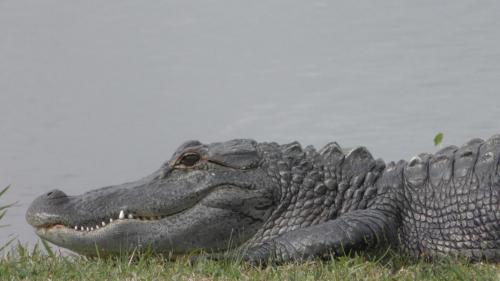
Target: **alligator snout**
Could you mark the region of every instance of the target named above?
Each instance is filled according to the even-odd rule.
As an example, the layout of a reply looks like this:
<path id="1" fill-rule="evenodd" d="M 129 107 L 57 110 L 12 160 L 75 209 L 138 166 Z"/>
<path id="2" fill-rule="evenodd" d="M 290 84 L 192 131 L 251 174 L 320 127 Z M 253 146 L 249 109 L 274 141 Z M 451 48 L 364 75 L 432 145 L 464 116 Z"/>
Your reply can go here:
<path id="1" fill-rule="evenodd" d="M 56 189 L 40 196 L 34 200 L 28 209 L 26 215 L 26 219 L 31 226 L 37 227 L 51 224 L 60 222 L 61 219 L 57 211 L 63 205 L 69 201 L 69 198 L 63 191 Z"/>

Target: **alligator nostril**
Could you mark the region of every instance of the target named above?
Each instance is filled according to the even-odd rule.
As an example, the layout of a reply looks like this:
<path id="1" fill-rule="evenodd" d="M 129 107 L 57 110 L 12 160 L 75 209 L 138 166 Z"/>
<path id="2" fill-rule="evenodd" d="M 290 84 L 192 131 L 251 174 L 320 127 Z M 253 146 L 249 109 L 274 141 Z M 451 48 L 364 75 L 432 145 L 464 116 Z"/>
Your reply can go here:
<path id="1" fill-rule="evenodd" d="M 47 198 L 50 199 L 56 199 L 60 198 L 67 197 L 67 196 L 63 191 L 55 189 L 56 190 L 49 191 L 46 195 Z"/>

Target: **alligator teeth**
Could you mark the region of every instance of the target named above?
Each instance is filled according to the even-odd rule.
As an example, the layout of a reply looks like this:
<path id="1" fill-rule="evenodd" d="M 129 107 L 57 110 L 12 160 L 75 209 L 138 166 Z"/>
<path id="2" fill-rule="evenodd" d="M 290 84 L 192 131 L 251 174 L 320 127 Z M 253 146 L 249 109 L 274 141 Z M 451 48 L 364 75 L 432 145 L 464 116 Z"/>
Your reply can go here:
<path id="1" fill-rule="evenodd" d="M 160 220 L 167 216 L 164 216 L 160 215 L 154 216 L 141 216 L 135 215 L 131 213 L 127 215 L 125 213 L 123 210 L 121 210 L 118 217 L 119 220 L 128 219 L 133 219 L 150 221 L 151 220 Z M 87 227 L 75 225 L 73 230 L 80 231 L 92 231 L 100 229 L 102 227 L 104 227 L 108 224 L 104 221 L 102 221 L 100 225 L 98 224 L 94 226 L 96 227 Z M 109 221 L 111 223 L 114 221 L 113 218 L 110 218 Z"/>

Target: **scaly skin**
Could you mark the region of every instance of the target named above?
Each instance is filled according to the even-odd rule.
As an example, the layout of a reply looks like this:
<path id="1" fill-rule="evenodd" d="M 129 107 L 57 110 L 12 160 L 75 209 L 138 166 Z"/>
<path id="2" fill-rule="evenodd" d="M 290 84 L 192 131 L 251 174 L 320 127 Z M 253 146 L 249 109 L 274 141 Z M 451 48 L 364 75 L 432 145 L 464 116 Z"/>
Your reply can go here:
<path id="1" fill-rule="evenodd" d="M 148 247 L 157 252 L 178 255 L 201 249 L 219 256 L 225 253 L 242 255 L 245 260 L 254 263 L 272 261 L 280 263 L 288 261 L 340 255 L 352 250 L 366 250 L 390 246 L 411 257 L 459 256 L 474 260 L 500 261 L 500 136 L 496 135 L 485 142 L 475 139 L 459 148 L 453 146 L 445 148 L 435 154 L 422 154 L 409 161 L 385 164 L 382 160 L 375 160 L 365 148 L 361 147 L 352 150 L 346 155 L 336 143 L 330 143 L 318 152 L 310 146 L 303 149 L 298 143 L 279 145 L 275 143 L 257 143 L 251 140 L 235 140 L 204 145 L 196 141 L 188 142 L 181 146 L 169 161 L 153 174 L 136 182 L 99 189 L 77 196 L 68 196 L 61 191 L 55 190 L 36 199 L 29 208 L 26 217 L 39 236 L 56 244 L 86 255 L 113 254 Z"/>

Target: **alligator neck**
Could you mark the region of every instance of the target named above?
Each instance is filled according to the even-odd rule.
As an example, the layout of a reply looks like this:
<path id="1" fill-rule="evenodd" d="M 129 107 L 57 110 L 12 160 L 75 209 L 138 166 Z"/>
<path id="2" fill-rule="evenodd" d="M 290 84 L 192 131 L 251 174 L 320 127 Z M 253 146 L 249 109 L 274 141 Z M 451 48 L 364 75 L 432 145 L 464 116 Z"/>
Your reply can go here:
<path id="1" fill-rule="evenodd" d="M 375 182 L 383 171 L 385 164 L 380 160 L 374 160 L 366 148 L 362 147 L 355 148 L 346 154 L 337 143 L 330 143 L 318 152 L 312 147 L 301 148 L 298 142 L 280 146 L 282 152 L 278 155 L 267 155 L 270 160 L 264 165 L 277 187 L 275 197 L 278 205 L 269 218 L 265 225 L 254 238 L 261 241 L 270 239 L 290 230 L 317 224 L 330 220 L 352 210 L 366 208 L 377 193 Z"/>

